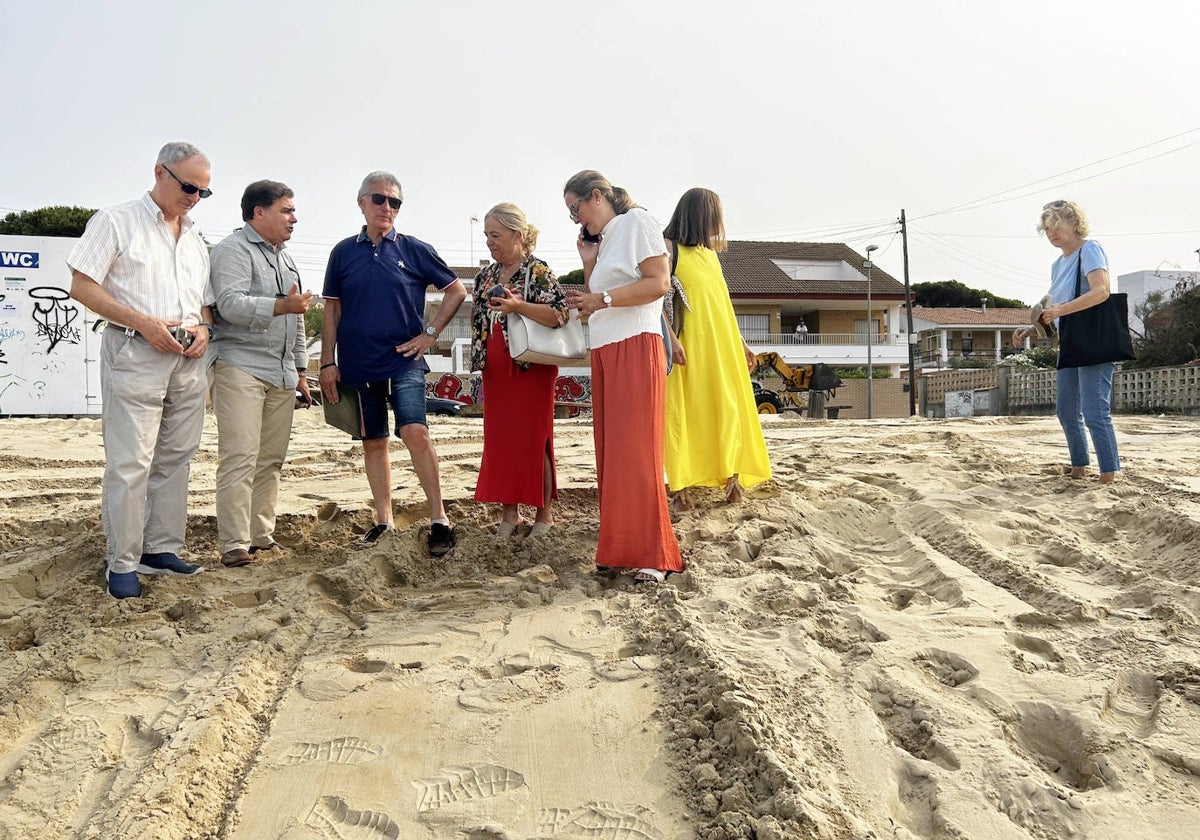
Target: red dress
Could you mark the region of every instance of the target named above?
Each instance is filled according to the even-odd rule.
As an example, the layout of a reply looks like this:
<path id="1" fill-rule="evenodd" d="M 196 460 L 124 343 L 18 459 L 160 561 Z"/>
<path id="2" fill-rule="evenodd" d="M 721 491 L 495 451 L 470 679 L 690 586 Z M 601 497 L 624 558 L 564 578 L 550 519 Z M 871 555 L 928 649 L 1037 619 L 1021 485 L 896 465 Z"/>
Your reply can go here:
<path id="1" fill-rule="evenodd" d="M 558 498 L 553 443 L 554 398 L 558 367 L 534 364 L 523 370 L 510 356 L 504 331 L 498 324 L 492 326 L 487 338 L 486 360 L 482 373 L 484 436 L 482 461 L 474 501 L 504 504 L 522 504 L 541 508 L 544 503 L 543 477 L 546 454 L 550 461 L 552 498 Z"/>

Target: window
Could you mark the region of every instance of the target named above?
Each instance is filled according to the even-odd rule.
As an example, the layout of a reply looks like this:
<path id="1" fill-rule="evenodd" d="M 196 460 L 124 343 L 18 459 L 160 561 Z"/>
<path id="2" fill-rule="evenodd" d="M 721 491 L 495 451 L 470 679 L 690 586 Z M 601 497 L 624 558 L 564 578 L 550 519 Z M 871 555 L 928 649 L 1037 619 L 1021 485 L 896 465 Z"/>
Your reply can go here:
<path id="1" fill-rule="evenodd" d="M 766 314 L 737 314 L 736 317 L 739 330 L 747 343 L 754 342 L 764 343 L 768 341 L 770 326 L 770 316 Z"/>
<path id="2" fill-rule="evenodd" d="M 855 344 L 866 344 L 869 332 L 868 327 L 868 323 L 866 319 L 858 319 L 854 323 Z M 878 319 L 871 319 L 871 325 L 873 328 L 872 339 L 872 343 L 878 343 L 879 339 L 879 325 L 880 323 Z"/>

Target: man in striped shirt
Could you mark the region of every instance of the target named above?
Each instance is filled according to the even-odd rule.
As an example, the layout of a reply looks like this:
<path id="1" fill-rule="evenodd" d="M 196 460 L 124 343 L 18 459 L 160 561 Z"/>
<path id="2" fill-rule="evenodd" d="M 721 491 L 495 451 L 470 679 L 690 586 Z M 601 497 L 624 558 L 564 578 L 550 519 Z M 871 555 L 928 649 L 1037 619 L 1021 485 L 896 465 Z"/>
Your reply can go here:
<path id="1" fill-rule="evenodd" d="M 71 296 L 107 321 L 101 347 L 102 430 L 106 461 L 102 487 L 102 514 L 106 539 L 107 590 L 115 599 L 141 596 L 138 573 L 191 575 L 203 570 L 177 557 L 185 541 L 187 489 L 191 459 L 199 446 L 204 417 L 206 376 L 204 356 L 212 331 L 211 293 L 208 251 L 187 213 L 210 194 L 210 161 L 189 143 L 173 142 L 161 148 L 154 169 L 155 186 L 139 199 L 96 212 L 67 261 L 72 271 Z"/>

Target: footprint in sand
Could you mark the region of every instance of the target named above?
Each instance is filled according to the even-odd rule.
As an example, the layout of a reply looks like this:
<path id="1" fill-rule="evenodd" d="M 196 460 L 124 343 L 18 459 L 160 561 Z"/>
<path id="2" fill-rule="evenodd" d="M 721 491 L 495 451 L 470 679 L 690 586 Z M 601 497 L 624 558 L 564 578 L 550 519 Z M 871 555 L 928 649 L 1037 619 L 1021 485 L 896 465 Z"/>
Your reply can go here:
<path id="1" fill-rule="evenodd" d="M 305 825 L 315 829 L 327 840 L 396 840 L 400 839 L 400 826 L 384 812 L 351 809 L 343 798 L 335 796 L 326 796 L 316 802 L 305 821 Z"/>
<path id="2" fill-rule="evenodd" d="M 897 776 L 897 788 L 898 806 L 889 808 L 892 818 L 916 837 L 934 840 L 956 840 L 965 836 L 942 816 L 937 778 L 928 769 L 910 761 L 905 761 Z"/>
<path id="3" fill-rule="evenodd" d="M 1120 673 L 1106 690 L 1103 707 L 1100 713 L 1101 719 L 1141 739 L 1155 733 L 1161 688 L 1155 675 L 1149 672 L 1131 670 Z"/>
<path id="4" fill-rule="evenodd" d="M 956 654 L 938 649 L 930 649 L 919 654 L 915 657 L 914 661 L 926 668 L 940 683 L 952 687 L 956 687 L 964 685 L 975 679 L 980 672 L 964 658 Z"/>
<path id="5" fill-rule="evenodd" d="M 312 763 L 322 763 L 340 765 L 355 765 L 373 761 L 383 754 L 384 750 L 382 746 L 354 737 L 340 737 L 331 740 L 313 743 L 305 742 L 296 742 L 281 763 L 288 765 L 300 765 Z"/>
<path id="6" fill-rule="evenodd" d="M 460 802 L 471 802 L 495 797 L 524 786 L 526 781 L 521 773 L 498 765 L 487 764 L 442 768 L 438 777 L 414 780 L 411 785 L 418 790 L 417 813 L 423 813 L 439 809 L 449 804 Z"/>
<path id="7" fill-rule="evenodd" d="M 1106 756 L 1109 746 L 1098 733 L 1085 725 L 1082 720 L 1068 711 L 1043 703 L 1027 703 L 1018 703 L 1014 708 L 1016 719 L 1003 726 L 1004 735 L 1011 745 L 1022 751 L 1037 764 L 1063 784 L 1077 791 L 1093 790 L 1113 784 L 1116 780 L 1116 773 Z"/>
<path id="8" fill-rule="evenodd" d="M 897 687 L 880 680 L 870 687 L 870 699 L 872 707 L 888 735 L 890 740 L 914 757 L 930 761 L 947 770 L 958 770 L 962 766 L 953 751 L 935 736 L 936 727 L 932 714 L 911 697 L 906 695 Z"/>
<path id="9" fill-rule="evenodd" d="M 1005 638 L 1013 647 L 1010 657 L 1016 669 L 1028 673 L 1039 670 L 1065 671 L 1065 666 L 1062 657 L 1052 643 L 1044 639 L 1027 634 L 1010 632 L 1005 634 Z"/>
<path id="10" fill-rule="evenodd" d="M 653 813 L 650 809 L 639 806 L 624 806 L 603 802 L 590 802 L 578 808 L 546 808 L 538 812 L 537 825 L 539 835 L 592 840 L 662 840 L 662 836 L 650 821 Z"/>

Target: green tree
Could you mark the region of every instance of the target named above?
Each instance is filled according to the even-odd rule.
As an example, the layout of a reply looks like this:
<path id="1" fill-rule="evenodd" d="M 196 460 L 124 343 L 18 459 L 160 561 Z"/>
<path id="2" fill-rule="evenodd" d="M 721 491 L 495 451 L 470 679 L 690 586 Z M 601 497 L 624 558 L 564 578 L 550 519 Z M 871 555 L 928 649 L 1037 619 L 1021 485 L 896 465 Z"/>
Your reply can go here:
<path id="1" fill-rule="evenodd" d="M 0 222 L 0 234 L 33 236 L 78 237 L 82 235 L 88 221 L 97 210 L 73 206 L 51 206 L 33 210 L 8 213 Z"/>
<path id="2" fill-rule="evenodd" d="M 584 273 L 582 269 L 577 269 L 558 276 L 557 278 L 560 284 L 572 284 L 582 286 L 584 282 Z"/>
<path id="3" fill-rule="evenodd" d="M 1134 335 L 1134 347 L 1136 359 L 1125 364 L 1131 368 L 1145 368 L 1184 364 L 1200 358 L 1200 288 L 1194 282 L 1182 281 L 1169 295 L 1159 292 L 1150 294 L 1145 302 L 1134 309 L 1145 325 L 1143 335 Z"/>
<path id="4" fill-rule="evenodd" d="M 319 304 L 310 307 L 304 314 L 305 333 L 306 339 L 310 344 L 316 338 L 320 336 L 323 328 L 323 305 Z"/>
<path id="5" fill-rule="evenodd" d="M 986 290 L 971 288 L 956 280 L 915 283 L 911 286 L 915 305 L 927 307 L 960 307 L 977 308 L 981 306 L 981 301 L 986 301 L 989 308 L 1023 308 L 1027 305 L 1018 300 L 1000 297 Z"/>

